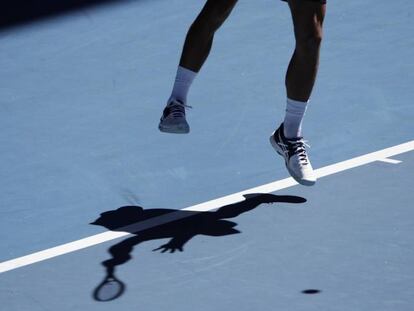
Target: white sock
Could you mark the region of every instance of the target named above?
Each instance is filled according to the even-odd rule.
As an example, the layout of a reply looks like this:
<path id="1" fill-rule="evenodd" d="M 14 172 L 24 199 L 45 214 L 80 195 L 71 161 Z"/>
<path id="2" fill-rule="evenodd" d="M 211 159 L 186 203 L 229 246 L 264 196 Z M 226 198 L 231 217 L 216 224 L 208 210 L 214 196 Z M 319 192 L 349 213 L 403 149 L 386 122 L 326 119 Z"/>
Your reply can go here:
<path id="1" fill-rule="evenodd" d="M 197 73 L 183 67 L 179 66 L 177 70 L 177 72 L 172 93 L 169 100 L 168 101 L 169 103 L 172 99 L 176 99 L 184 103 L 186 103 L 187 99 L 187 95 L 190 87 L 193 81 L 197 74 Z"/>
<path id="2" fill-rule="evenodd" d="M 302 123 L 304 115 L 305 114 L 308 102 L 303 102 L 294 100 L 287 98 L 286 112 L 284 122 L 284 134 L 286 138 L 294 138 L 302 136 Z"/>

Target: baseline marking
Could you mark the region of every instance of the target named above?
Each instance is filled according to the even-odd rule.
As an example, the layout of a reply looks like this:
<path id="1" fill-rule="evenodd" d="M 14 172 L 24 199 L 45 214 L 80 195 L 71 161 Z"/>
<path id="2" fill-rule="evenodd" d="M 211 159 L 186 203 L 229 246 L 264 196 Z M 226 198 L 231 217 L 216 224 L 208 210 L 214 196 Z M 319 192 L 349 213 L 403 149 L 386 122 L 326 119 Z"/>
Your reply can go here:
<path id="1" fill-rule="evenodd" d="M 109 231 L 51 248 L 24 256 L 6 261 L 0 263 L 0 273 L 2 273 L 66 254 L 122 237 L 129 235 L 131 234 L 127 232 L 120 232 Z M 414 140 L 408 142 L 364 155 L 323 167 L 315 170 L 315 174 L 319 178 L 371 163 L 389 158 L 393 156 L 414 150 Z M 192 211 L 196 213 L 214 210 L 222 206 L 239 202 L 245 199 L 243 195 L 251 193 L 270 193 L 296 185 L 298 183 L 290 177 L 284 179 L 242 191 L 206 202 L 181 209 L 181 211 Z M 177 212 L 173 212 L 162 216 L 153 218 L 124 227 L 118 230 L 125 231 L 132 231 L 137 232 L 189 216 L 189 215 L 184 216 L 179 209 Z"/>

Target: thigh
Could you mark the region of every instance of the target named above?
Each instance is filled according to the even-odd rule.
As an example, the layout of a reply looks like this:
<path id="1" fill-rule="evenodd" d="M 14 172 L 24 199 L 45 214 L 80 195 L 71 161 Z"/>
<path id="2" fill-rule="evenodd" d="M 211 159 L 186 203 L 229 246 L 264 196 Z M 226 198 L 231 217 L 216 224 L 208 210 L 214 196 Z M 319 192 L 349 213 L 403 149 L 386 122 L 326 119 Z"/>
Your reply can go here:
<path id="1" fill-rule="evenodd" d="M 322 37 L 322 27 L 326 11 L 326 0 L 287 0 L 289 7 L 291 11 L 294 27 L 295 35 L 297 39 L 312 37 Z"/>
<path id="2" fill-rule="evenodd" d="M 210 25 L 215 28 L 219 27 L 227 18 L 236 4 L 238 0 L 207 0 L 202 10 L 197 18 L 197 22 L 205 24 Z"/>
<path id="3" fill-rule="evenodd" d="M 208 11 L 213 14 L 220 15 L 226 14 L 229 13 L 233 9 L 237 2 L 237 0 L 208 0 L 205 5 L 204 8 L 207 12 Z"/>

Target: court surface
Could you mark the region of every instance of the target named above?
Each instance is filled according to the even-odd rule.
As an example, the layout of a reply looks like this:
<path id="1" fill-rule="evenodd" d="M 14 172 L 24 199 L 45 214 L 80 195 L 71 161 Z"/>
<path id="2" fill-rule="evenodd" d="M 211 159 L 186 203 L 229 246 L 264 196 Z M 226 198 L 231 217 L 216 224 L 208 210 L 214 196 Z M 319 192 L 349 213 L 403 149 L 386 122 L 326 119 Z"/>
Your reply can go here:
<path id="1" fill-rule="evenodd" d="M 319 76 L 305 120 L 305 134 L 311 145 L 310 158 L 320 177 L 315 187 L 296 186 L 268 142 L 268 137 L 282 119 L 285 106 L 284 73 L 294 45 L 289 12 L 284 2 L 269 0 L 252 1 L 240 0 L 230 18 L 217 35 L 211 56 L 194 83 L 189 96 L 191 134 L 169 135 L 158 132 L 157 123 L 171 89 L 186 30 L 205 2 L 176 0 L 106 2 L 0 29 L 0 237 L 0 309 L 9 311 L 68 310 L 385 310 L 409 311 L 414 303 L 414 212 L 413 208 L 414 146 L 414 109 L 412 103 L 414 76 L 413 2 L 406 0 L 388 1 L 329 1 Z M 115 268 L 115 276 L 126 286 L 122 296 L 107 302 L 96 301 L 94 293 L 107 274 L 102 261 Z"/>

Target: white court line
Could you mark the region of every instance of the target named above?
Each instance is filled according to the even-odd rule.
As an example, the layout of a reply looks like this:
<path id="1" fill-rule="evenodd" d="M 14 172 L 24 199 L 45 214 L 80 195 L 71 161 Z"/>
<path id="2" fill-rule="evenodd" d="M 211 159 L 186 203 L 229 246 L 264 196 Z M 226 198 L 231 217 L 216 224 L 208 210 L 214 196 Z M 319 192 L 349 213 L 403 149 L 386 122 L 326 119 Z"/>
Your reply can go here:
<path id="1" fill-rule="evenodd" d="M 385 158 L 384 159 L 380 159 L 377 161 L 379 161 L 392 164 L 399 164 L 403 161 L 393 159 Z"/>
<path id="2" fill-rule="evenodd" d="M 242 191 L 216 199 L 192 206 L 158 217 L 156 217 L 121 228 L 120 230 L 136 232 L 186 217 L 192 214 L 184 216 L 180 211 L 186 211 L 201 212 L 214 210 L 220 207 L 242 201 L 244 199 L 243 195 L 250 193 L 270 193 L 293 186 L 297 184 L 292 178 L 286 178 L 281 180 Z M 118 232 L 108 231 L 103 233 L 94 235 L 89 237 L 58 246 L 17 258 L 0 263 L 0 273 L 2 273 L 49 259 L 83 249 L 92 246 L 122 237 L 131 234 L 127 232 Z M 405 143 L 340 162 L 320 168 L 315 171 L 317 177 L 319 178 L 364 165 L 396 155 L 414 150 L 414 140 Z"/>

